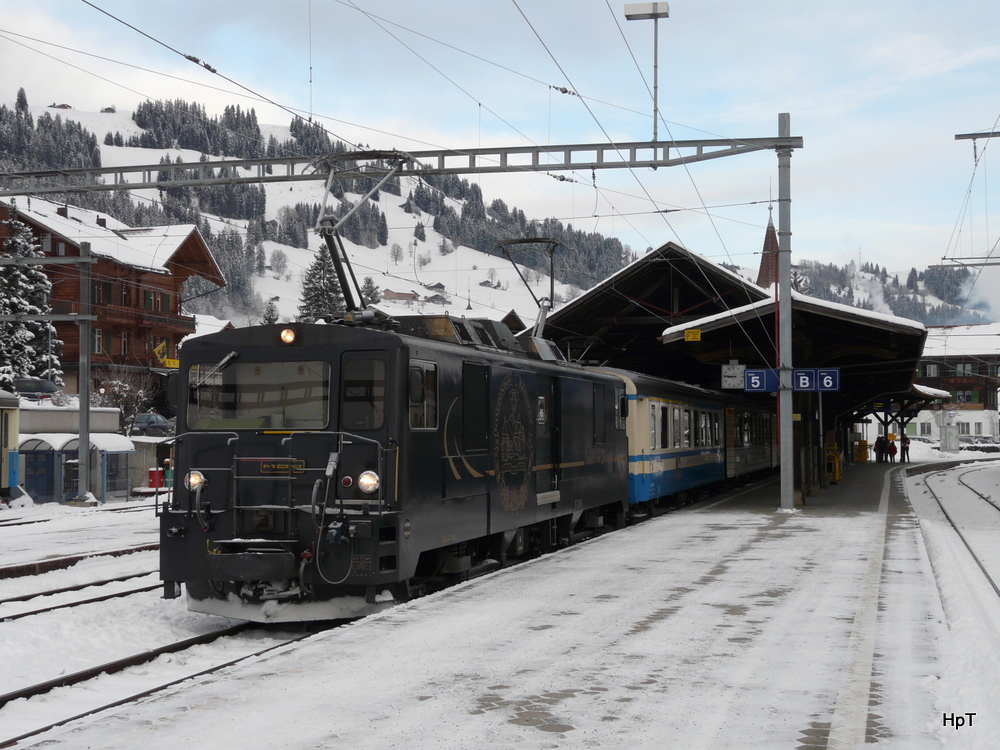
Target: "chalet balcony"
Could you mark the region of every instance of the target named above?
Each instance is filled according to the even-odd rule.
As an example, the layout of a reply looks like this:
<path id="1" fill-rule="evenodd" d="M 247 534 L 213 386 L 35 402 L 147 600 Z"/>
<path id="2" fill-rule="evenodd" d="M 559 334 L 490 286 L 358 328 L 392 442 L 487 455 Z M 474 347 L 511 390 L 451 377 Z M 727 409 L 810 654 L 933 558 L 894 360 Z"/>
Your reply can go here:
<path id="1" fill-rule="evenodd" d="M 108 304 L 92 304 L 92 312 L 98 319 L 95 325 L 99 327 L 108 327 L 155 331 L 163 335 L 172 334 L 186 335 L 195 332 L 195 322 L 194 317 Z M 53 314 L 79 314 L 79 302 L 72 301 L 52 300 L 52 310 Z"/>

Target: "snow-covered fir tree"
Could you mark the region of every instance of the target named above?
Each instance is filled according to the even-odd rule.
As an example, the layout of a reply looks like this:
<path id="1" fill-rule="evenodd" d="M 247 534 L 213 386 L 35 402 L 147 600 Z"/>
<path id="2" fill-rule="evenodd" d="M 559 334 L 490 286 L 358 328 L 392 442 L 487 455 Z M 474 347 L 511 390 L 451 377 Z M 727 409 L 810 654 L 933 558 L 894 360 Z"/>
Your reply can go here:
<path id="1" fill-rule="evenodd" d="M 367 303 L 372 304 L 376 304 L 381 301 L 381 290 L 374 282 L 372 276 L 365 276 L 363 282 L 361 292 L 362 296 Z"/>
<path id="2" fill-rule="evenodd" d="M 265 307 L 261 323 L 267 325 L 273 324 L 278 322 L 279 315 L 277 307 L 273 299 L 269 299 Z"/>
<path id="3" fill-rule="evenodd" d="M 337 317 L 343 314 L 345 306 L 343 295 L 336 274 L 332 259 L 324 248 L 318 252 L 315 260 L 307 270 L 303 279 L 301 303 L 299 307 L 298 320 L 302 322 L 315 322 L 321 319 Z"/>
<path id="4" fill-rule="evenodd" d="M 50 321 L 0 321 L 0 387 L 11 389 L 14 379 L 32 376 L 46 378 L 62 385 L 60 356 L 62 345 Z M 42 315 L 51 313 L 49 299 L 51 292 L 51 282 L 39 265 L 0 265 L 0 315 Z M 29 228 L 17 219 L 3 222 L 0 243 L 0 257 L 11 258 L 43 257 L 39 248 L 34 242 Z"/>

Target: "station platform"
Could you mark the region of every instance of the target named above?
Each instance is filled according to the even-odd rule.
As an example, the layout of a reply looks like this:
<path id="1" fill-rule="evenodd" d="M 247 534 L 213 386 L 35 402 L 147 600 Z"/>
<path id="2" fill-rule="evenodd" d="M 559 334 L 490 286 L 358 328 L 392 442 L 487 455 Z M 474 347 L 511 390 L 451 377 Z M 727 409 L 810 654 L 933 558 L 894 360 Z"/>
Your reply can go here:
<path id="1" fill-rule="evenodd" d="M 878 510 L 883 487 L 890 472 L 915 466 L 916 464 L 865 462 L 844 466 L 840 483 L 828 485 L 814 494 L 805 498 L 797 509 L 811 515 L 819 513 L 838 513 L 874 512 Z M 724 509 L 749 511 L 772 512 L 781 507 L 781 490 L 779 477 L 776 472 L 772 478 L 755 484 L 749 488 L 732 490 L 711 500 L 704 501 L 704 505 L 715 506 L 725 502 Z M 904 500 L 897 493 L 896 502 Z M 897 509 L 897 513 L 905 510 L 905 506 Z"/>
<path id="2" fill-rule="evenodd" d="M 978 661 L 991 668 L 985 650 L 961 650 L 969 632 L 956 627 L 942 603 L 938 560 L 932 565 L 921 523 L 908 501 L 904 464 L 860 464 L 847 467 L 842 479 L 791 511 L 782 511 L 778 479 L 739 489 L 392 608 L 348 626 L 315 635 L 300 645 L 72 727 L 46 740 L 48 748 L 168 746 L 226 742 L 235 726 L 247 747 L 424 748 L 455 750 L 478 747 L 542 750 L 548 748 L 796 748 L 857 748 L 869 745 L 904 750 L 995 747 L 998 721 L 991 702 L 978 699 L 967 679 Z M 942 714 L 975 716 L 975 725 L 942 726 Z M 333 712 L 317 712 L 313 700 L 302 700 L 303 690 L 337 707 Z"/>

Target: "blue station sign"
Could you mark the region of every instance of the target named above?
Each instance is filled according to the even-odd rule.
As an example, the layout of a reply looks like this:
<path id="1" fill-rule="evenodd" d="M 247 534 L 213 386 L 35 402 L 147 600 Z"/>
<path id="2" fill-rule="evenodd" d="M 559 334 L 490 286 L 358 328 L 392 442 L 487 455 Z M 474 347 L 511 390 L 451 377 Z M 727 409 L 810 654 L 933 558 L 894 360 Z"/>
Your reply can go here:
<path id="1" fill-rule="evenodd" d="M 840 391 L 840 368 L 805 368 L 793 370 L 792 386 L 794 391 Z M 778 370 L 774 369 L 748 369 L 744 372 L 744 390 L 748 392 L 776 392 L 780 390 L 780 380 Z"/>

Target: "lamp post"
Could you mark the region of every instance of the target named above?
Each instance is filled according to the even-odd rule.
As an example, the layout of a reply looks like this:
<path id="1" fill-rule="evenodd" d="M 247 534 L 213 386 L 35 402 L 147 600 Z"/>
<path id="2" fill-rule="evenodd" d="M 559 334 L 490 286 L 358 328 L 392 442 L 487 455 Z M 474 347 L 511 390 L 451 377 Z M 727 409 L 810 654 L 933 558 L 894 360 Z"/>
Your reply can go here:
<path id="1" fill-rule="evenodd" d="M 654 23 L 654 72 L 653 95 L 653 141 L 658 141 L 658 19 L 669 17 L 669 4 L 665 2 L 628 3 L 624 8 L 625 18 L 629 20 L 647 20 L 652 19 Z"/>

